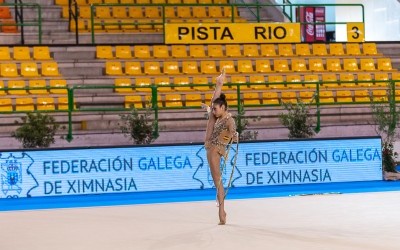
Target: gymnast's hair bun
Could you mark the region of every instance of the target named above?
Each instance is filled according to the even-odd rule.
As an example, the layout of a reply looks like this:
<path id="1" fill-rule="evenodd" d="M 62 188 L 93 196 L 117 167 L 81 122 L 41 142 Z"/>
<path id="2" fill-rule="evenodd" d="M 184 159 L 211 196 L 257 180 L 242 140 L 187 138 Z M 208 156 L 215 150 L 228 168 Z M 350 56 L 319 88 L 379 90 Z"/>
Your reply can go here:
<path id="1" fill-rule="evenodd" d="M 225 101 L 226 99 L 226 98 L 225 94 L 221 93 L 219 97 L 220 99 Z"/>

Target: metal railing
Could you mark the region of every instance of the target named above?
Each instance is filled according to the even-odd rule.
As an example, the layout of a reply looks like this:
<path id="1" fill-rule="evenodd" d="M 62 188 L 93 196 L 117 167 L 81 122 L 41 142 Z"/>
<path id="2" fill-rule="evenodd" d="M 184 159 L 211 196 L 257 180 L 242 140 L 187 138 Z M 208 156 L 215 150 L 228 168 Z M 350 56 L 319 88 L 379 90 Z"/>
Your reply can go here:
<path id="1" fill-rule="evenodd" d="M 120 112 L 131 110 L 128 108 L 87 108 L 75 107 L 77 104 L 75 96 L 77 91 L 83 90 L 106 89 L 141 88 L 150 88 L 151 90 L 150 94 L 151 108 L 154 112 L 154 118 L 158 123 L 158 119 L 160 110 L 177 109 L 187 109 L 200 108 L 200 106 L 164 107 L 159 107 L 160 93 L 158 90 L 159 87 L 166 87 L 153 85 L 149 86 L 126 86 L 104 85 L 93 85 L 89 86 L 83 85 L 76 85 L 78 86 L 66 87 L 52 87 L 34 88 L 35 89 L 45 89 L 49 90 L 54 89 L 66 89 L 68 98 L 68 109 L 66 110 L 32 111 L 35 112 L 68 112 L 68 132 L 66 139 L 70 142 L 73 138 L 73 132 L 72 125 L 73 113 L 80 112 L 111 112 L 122 111 Z M 396 112 L 396 102 L 395 98 L 396 86 L 395 84 L 396 80 L 381 81 L 375 80 L 372 81 L 343 81 L 339 83 L 352 83 L 356 84 L 361 83 L 385 83 L 392 88 L 387 88 L 384 90 L 389 90 L 392 94 L 388 96 L 388 99 L 379 101 L 370 96 L 371 101 L 361 102 L 321 102 L 320 97 L 320 93 L 323 88 L 323 82 L 286 82 L 272 83 L 276 85 L 288 86 L 293 85 L 304 85 L 314 86 L 314 88 L 308 88 L 303 91 L 314 92 L 314 94 L 309 103 L 302 101 L 311 106 L 315 107 L 316 126 L 315 131 L 319 132 L 321 127 L 321 107 L 331 105 L 355 105 L 377 103 L 389 103 L 391 112 Z M 237 108 L 238 113 L 243 108 L 250 107 L 254 108 L 261 107 L 275 107 L 282 106 L 282 103 L 274 104 L 255 104 L 247 105 L 242 102 L 241 93 L 242 95 L 241 86 L 246 85 L 250 86 L 265 85 L 268 83 L 248 83 L 244 84 L 232 83 L 228 83 L 223 86 L 233 87 L 235 90 L 238 105 L 229 105 Z M 28 91 L 32 88 L 3 88 L 4 91 L 13 90 L 24 90 Z M 25 113 L 28 111 L 12 111 L 8 112 L 0 112 L 0 114 L 6 114 Z M 199 84 L 184 85 L 193 87 L 200 86 L 209 86 L 211 85 Z M 178 85 L 170 84 L 169 87 L 178 87 L 183 85 Z M 293 91 L 300 92 L 304 90 L 291 90 Z M 157 124 L 156 132 L 157 134 L 159 129 Z M 350 90 L 345 88 L 339 88 L 342 90 Z M 146 108 L 136 108 L 142 110 Z M 366 88 L 357 88 L 361 90 Z"/>
<path id="2" fill-rule="evenodd" d="M 15 26 L 19 27 L 19 31 L 21 39 L 21 44 L 25 44 L 25 42 L 24 27 L 33 26 L 37 26 L 38 28 L 38 43 L 42 45 L 42 9 L 41 5 L 33 3 L 22 3 L 22 1 L 17 2 L 16 0 L 15 3 L 0 3 L 0 7 L 13 7 L 14 11 L 14 15 L 15 23 L 0 22 L 0 27 L 3 26 Z M 37 16 L 37 21 L 29 21 L 29 22 L 24 20 L 24 14 L 27 10 L 28 9 L 35 9 Z"/>

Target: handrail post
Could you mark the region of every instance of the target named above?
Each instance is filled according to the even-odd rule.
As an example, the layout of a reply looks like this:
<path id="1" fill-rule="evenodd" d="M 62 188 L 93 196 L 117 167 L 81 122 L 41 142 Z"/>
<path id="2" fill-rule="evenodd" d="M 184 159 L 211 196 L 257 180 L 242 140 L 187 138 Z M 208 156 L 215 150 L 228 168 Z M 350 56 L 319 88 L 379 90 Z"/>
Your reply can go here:
<path id="1" fill-rule="evenodd" d="M 156 122 L 155 125 L 155 131 L 153 131 L 153 135 L 156 139 L 159 135 L 159 131 L 158 110 L 158 103 L 157 96 L 158 98 L 157 88 L 155 85 L 151 85 L 152 96 L 151 101 L 152 108 L 154 111 L 154 118 Z"/>
<path id="2" fill-rule="evenodd" d="M 320 117 L 320 106 L 319 91 L 320 93 L 319 88 L 320 82 L 316 82 L 316 106 L 317 112 L 316 110 L 317 118 L 317 124 L 315 130 L 316 133 L 319 133 L 320 131 L 320 122 L 321 124 Z"/>
<path id="3" fill-rule="evenodd" d="M 91 17 L 90 15 L 91 25 L 91 32 L 92 40 L 92 44 L 95 44 L 95 40 L 94 27 L 94 7 L 92 3 L 90 6 Z"/>
<path id="4" fill-rule="evenodd" d="M 73 88 L 67 88 L 68 98 L 68 128 L 67 141 L 70 142 L 71 142 L 73 138 L 72 131 L 72 112 L 74 109 L 74 107 Z"/>

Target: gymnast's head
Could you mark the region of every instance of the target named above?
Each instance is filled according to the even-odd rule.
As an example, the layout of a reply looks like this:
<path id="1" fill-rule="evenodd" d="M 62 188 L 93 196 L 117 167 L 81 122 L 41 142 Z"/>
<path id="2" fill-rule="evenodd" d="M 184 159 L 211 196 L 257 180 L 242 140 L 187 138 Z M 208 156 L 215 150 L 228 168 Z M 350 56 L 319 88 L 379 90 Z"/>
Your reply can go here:
<path id="1" fill-rule="evenodd" d="M 214 100 L 212 106 L 212 111 L 213 113 L 217 118 L 222 116 L 227 110 L 228 106 L 226 99 L 226 97 L 222 92 L 219 97 Z"/>

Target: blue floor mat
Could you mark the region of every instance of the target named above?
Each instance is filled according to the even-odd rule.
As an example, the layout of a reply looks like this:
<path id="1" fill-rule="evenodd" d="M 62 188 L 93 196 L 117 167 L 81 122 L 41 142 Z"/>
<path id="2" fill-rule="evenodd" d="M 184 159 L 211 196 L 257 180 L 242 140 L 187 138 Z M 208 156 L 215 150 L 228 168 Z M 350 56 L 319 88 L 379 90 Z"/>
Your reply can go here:
<path id="1" fill-rule="evenodd" d="M 207 189 L 203 190 L 190 190 L 174 191 L 146 192 L 126 193 L 87 195 L 40 197 L 11 199 L 0 199 L 0 211 L 30 210 L 39 209 L 73 208 L 82 207 L 107 206 L 145 204 L 179 202 L 206 201 L 215 199 L 215 189 Z M 230 188 L 227 199 L 244 199 L 257 198 L 280 197 L 310 195 L 336 194 L 391 191 L 400 191 L 400 182 L 392 181 L 369 181 L 365 182 L 332 183 L 314 184 L 289 185 L 254 187 L 250 187 Z"/>

